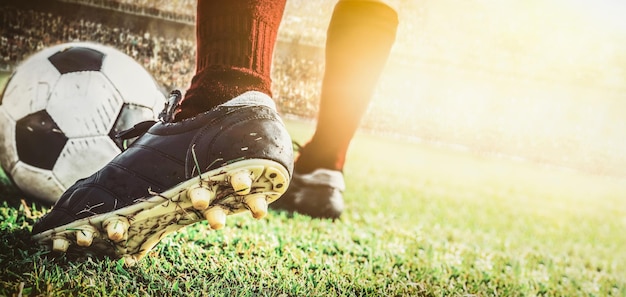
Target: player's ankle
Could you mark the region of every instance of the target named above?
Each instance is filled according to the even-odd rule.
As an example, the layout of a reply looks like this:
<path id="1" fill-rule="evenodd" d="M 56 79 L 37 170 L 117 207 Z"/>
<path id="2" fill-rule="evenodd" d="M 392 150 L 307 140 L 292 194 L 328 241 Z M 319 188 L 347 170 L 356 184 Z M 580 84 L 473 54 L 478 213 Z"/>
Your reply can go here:
<path id="1" fill-rule="evenodd" d="M 310 173 L 320 168 L 338 171 L 342 172 L 345 161 L 345 155 L 336 150 L 329 150 L 326 148 L 319 147 L 310 143 L 300 148 L 299 155 L 295 164 L 295 171 L 302 174 Z"/>

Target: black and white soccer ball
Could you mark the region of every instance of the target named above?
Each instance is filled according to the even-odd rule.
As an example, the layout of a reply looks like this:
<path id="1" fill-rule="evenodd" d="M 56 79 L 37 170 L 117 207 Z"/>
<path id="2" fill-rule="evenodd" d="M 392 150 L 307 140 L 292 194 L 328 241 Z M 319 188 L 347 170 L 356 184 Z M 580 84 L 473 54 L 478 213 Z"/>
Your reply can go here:
<path id="1" fill-rule="evenodd" d="M 0 95 L 0 165 L 18 188 L 28 196 L 47 203 L 54 203 L 66 189 L 79 179 L 89 176 L 102 167 L 123 150 L 124 143 L 113 136 L 117 133 L 142 121 L 155 119 L 164 105 L 165 97 L 150 74 L 132 58 L 113 48 L 93 43 L 67 43 L 47 48 L 33 55 L 20 64 L 14 72 Z"/>

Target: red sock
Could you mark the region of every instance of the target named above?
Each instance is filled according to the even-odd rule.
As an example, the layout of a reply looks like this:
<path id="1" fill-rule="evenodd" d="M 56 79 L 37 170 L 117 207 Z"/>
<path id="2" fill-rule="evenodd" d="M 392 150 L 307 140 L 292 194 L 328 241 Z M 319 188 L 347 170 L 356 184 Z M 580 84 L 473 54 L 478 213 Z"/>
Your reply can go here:
<path id="1" fill-rule="evenodd" d="M 197 4 L 196 38 L 197 44 L 196 73 L 181 105 L 181 110 L 176 116 L 176 120 L 192 117 L 227 101 L 247 91 L 254 90 L 266 93 L 271 96 L 271 83 L 270 72 L 275 41 L 285 5 L 285 0 L 199 0 Z"/>
<path id="2" fill-rule="evenodd" d="M 326 50 L 326 63 L 322 89 L 320 107 L 316 131 L 310 142 L 302 149 L 296 164 L 296 171 L 303 173 L 311 172 L 318 167 L 342 171 L 345 161 L 345 157 L 350 143 L 373 94 L 374 88 L 387 59 L 394 40 L 398 22 L 397 13 L 390 7 L 379 2 L 363 1 L 339 1 L 335 7 L 327 33 Z"/>

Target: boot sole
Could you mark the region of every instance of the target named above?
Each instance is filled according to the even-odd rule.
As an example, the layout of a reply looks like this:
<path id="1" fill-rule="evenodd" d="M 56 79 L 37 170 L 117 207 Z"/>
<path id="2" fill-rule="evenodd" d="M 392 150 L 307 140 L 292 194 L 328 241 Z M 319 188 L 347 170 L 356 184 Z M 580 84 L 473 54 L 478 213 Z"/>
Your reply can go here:
<path id="1" fill-rule="evenodd" d="M 250 211 L 255 218 L 260 219 L 267 213 L 267 205 L 280 197 L 288 189 L 289 173 L 285 167 L 274 161 L 262 159 L 248 159 L 230 163 L 187 180 L 161 193 L 151 193 L 152 197 L 144 198 L 131 205 L 110 212 L 89 217 L 33 235 L 33 240 L 42 245 L 49 247 L 55 252 L 124 258 L 126 265 L 132 266 L 143 257 L 164 237 L 186 226 L 206 219 L 213 230 L 223 228 L 227 215 Z"/>

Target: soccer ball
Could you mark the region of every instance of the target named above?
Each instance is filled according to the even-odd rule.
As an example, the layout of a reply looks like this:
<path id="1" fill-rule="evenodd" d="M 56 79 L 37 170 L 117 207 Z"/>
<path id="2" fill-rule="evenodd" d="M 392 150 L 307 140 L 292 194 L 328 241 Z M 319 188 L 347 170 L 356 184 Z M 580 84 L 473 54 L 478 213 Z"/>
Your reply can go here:
<path id="1" fill-rule="evenodd" d="M 0 165 L 18 188 L 26 195 L 46 203 L 54 203 L 66 189 L 78 180 L 94 173 L 122 151 L 125 144 L 113 135 L 145 120 L 153 120 L 164 105 L 165 97 L 152 77 L 142 66 L 128 56 L 113 48 L 93 43 L 67 43 L 47 48 L 31 56 L 17 67 L 0 95 Z"/>

